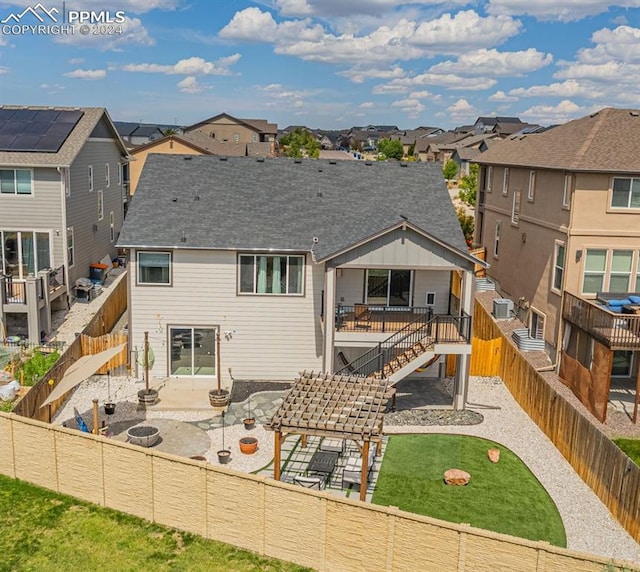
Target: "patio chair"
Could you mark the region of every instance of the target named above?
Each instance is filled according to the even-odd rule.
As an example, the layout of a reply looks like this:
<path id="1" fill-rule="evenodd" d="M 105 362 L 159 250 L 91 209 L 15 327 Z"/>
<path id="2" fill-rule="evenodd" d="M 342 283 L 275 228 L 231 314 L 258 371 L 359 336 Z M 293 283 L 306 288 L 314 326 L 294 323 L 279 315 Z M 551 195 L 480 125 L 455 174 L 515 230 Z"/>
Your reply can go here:
<path id="1" fill-rule="evenodd" d="M 332 438 L 324 438 L 321 443 L 319 447 L 320 451 L 325 451 L 336 452 L 340 454 L 344 453 L 346 444 L 344 439 Z"/>
<path id="2" fill-rule="evenodd" d="M 362 457 L 358 456 L 359 457 L 349 457 L 343 471 L 342 478 L 342 488 L 345 488 L 349 484 L 354 484 L 361 485 Z M 368 462 L 367 483 L 375 460 L 375 449 L 369 452 Z"/>
<path id="3" fill-rule="evenodd" d="M 293 484 L 301 486 L 311 489 L 320 490 L 324 489 L 326 485 L 326 481 L 324 477 L 318 476 L 308 476 L 298 475 L 293 478 Z"/>
<path id="4" fill-rule="evenodd" d="M 354 304 L 354 323 L 355 327 L 360 327 L 369 328 L 370 326 L 369 322 L 371 321 L 371 313 L 368 304 Z"/>

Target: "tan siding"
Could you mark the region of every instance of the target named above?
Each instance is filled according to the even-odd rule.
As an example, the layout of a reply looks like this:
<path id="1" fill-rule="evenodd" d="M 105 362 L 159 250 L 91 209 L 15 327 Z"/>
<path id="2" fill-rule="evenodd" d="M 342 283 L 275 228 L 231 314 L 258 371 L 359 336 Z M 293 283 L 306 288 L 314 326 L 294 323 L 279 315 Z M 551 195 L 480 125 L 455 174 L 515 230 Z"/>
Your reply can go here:
<path id="1" fill-rule="evenodd" d="M 167 344 L 169 325 L 218 326 L 224 331 L 235 330 L 231 340 L 221 339 L 221 371 L 224 384 L 229 382 L 228 368 L 232 367 L 234 377 L 249 379 L 293 379 L 301 369 L 319 369 L 322 365 L 322 336 L 320 324 L 321 295 L 324 277 L 323 269 L 307 262 L 305 266 L 305 296 L 271 296 L 237 295 L 237 256 L 235 252 L 181 250 L 174 253 L 172 269 L 173 286 L 136 286 L 136 264 L 129 265 L 131 276 L 131 324 L 132 346 L 142 347 L 144 331 L 148 331 L 156 359 L 151 374 L 159 379 L 168 375 Z"/>

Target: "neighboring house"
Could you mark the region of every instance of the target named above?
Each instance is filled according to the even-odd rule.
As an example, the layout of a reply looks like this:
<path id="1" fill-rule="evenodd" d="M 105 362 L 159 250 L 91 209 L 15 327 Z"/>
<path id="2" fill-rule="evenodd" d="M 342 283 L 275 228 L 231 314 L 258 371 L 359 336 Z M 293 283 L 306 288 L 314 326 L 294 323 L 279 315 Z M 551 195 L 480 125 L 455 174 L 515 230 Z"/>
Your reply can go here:
<path id="1" fill-rule="evenodd" d="M 621 318 L 619 313 L 640 310 L 626 296 L 640 289 L 640 110 L 606 108 L 598 112 L 543 132 L 510 138 L 492 146 L 476 159 L 480 166 L 475 241 L 485 246 L 490 267 L 486 274 L 496 283 L 499 292 L 513 300 L 520 315 L 528 325 L 530 338 L 542 339 L 562 357 L 579 362 L 571 374 L 560 369 L 566 380 L 577 382 L 575 376 L 582 376 L 580 395 L 586 399 L 594 399 L 585 379 L 596 376 L 593 368 L 599 369 L 600 390 L 605 387 L 604 403 L 612 379 L 633 388 L 638 375 L 640 343 L 640 316 L 631 315 Z M 617 309 L 602 302 L 611 298 L 628 301 Z M 607 351 L 598 351 L 600 343 Z"/>
<path id="2" fill-rule="evenodd" d="M 183 128 L 184 134 L 189 136 L 198 133 L 223 145 L 229 156 L 275 156 L 275 150 L 278 131 L 277 125 L 262 119 L 239 119 L 225 113 L 223 113 L 205 120 Z"/>
<path id="3" fill-rule="evenodd" d="M 393 140 L 400 140 L 403 146 L 403 155 L 406 157 L 412 149 L 415 151 L 416 144 L 419 139 L 427 138 L 442 134 L 444 132 L 441 128 L 431 127 L 419 127 L 414 130 L 395 131 L 387 137 Z"/>
<path id="4" fill-rule="evenodd" d="M 489 144 L 494 141 L 499 140 L 499 136 L 494 134 L 484 134 L 469 136 L 454 144 L 453 150 L 449 158 L 457 164 L 458 168 L 457 178 L 469 175 L 469 168 L 471 163 L 476 162 L 476 158 L 487 149 Z"/>
<path id="5" fill-rule="evenodd" d="M 438 165 L 323 160 L 234 158 L 184 155 L 149 155 L 118 244 L 130 252 L 129 334 L 132 347 L 142 348 L 144 332 L 149 332 L 155 358 L 151 375 L 157 378 L 216 378 L 216 335 L 221 333 L 220 374 L 227 384 L 229 369 L 235 379 L 292 380 L 304 369 L 380 375 L 397 382 L 425 364 L 436 364 L 431 370 L 436 377 L 447 355 L 454 355 L 458 369 L 453 406 L 463 407 L 467 382 L 475 259 L 468 252 Z M 462 276 L 461 296 L 452 295 L 451 282 Z"/>
<path id="6" fill-rule="evenodd" d="M 528 125 L 516 117 L 511 117 L 491 116 L 489 117 L 479 117 L 474 124 L 473 127 L 475 134 L 492 133 L 505 136 L 521 130 Z"/>
<path id="7" fill-rule="evenodd" d="M 129 122 L 114 121 L 114 124 L 120 136 L 128 147 L 134 147 L 138 145 L 142 145 L 154 140 L 164 137 L 165 131 L 169 129 L 176 131 L 180 129 L 180 126 L 170 125 L 163 125 L 143 123 Z"/>
<path id="8" fill-rule="evenodd" d="M 39 343 L 42 331 L 47 335 L 51 329 L 51 309 L 57 305 L 66 306 L 76 279 L 90 276 L 90 264 L 97 263 L 107 255 L 110 260 L 117 255 L 116 242 L 123 220 L 126 195 L 123 184 L 123 167 L 128 159 L 125 147 L 105 109 L 101 108 L 35 107 L 0 106 L 0 338 L 15 335 L 26 336 L 32 342 Z"/>
<path id="9" fill-rule="evenodd" d="M 421 138 L 416 141 L 414 153 L 420 161 L 427 162 L 436 162 L 442 165 L 451 158 L 453 152 L 460 142 L 472 136 L 472 134 L 450 131 L 430 137 Z"/>

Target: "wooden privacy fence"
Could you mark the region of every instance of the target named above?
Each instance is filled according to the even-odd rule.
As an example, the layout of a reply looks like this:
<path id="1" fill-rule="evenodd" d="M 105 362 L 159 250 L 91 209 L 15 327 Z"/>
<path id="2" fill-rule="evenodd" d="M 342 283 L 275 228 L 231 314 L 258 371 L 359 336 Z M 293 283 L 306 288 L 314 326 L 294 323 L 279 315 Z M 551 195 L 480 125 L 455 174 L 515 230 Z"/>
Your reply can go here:
<path id="1" fill-rule="evenodd" d="M 496 376 L 500 374 L 500 370 L 502 358 L 502 337 L 486 340 L 475 337 L 472 337 L 471 344 L 470 375 L 475 376 Z"/>
<path id="2" fill-rule="evenodd" d="M 50 422 L 52 417 L 65 400 L 66 396 L 55 401 L 46 407 L 40 407 L 50 394 L 54 386 L 49 384 L 49 380 L 59 381 L 64 375 L 68 368 L 78 359 L 83 356 L 82 335 L 80 335 L 69 345 L 56 363 L 20 400 L 12 411 L 19 415 L 46 422 Z M 127 276 L 126 272 L 109 292 L 107 298 L 86 327 L 82 333 L 88 336 L 99 336 L 111 331 L 127 308 Z"/>
<path id="3" fill-rule="evenodd" d="M 118 346 L 127 342 L 127 335 L 121 331 L 117 333 L 112 333 L 97 337 L 93 337 L 82 334 L 80 337 L 82 351 L 82 355 L 93 355 L 110 348 Z M 126 365 L 128 360 L 127 348 L 125 347 L 119 354 L 110 360 L 102 367 L 95 374 L 104 374 Z"/>
<path id="4" fill-rule="evenodd" d="M 549 438 L 583 480 L 598 496 L 620 523 L 635 540 L 640 542 L 640 468 L 601 431 L 594 421 L 584 415 L 563 395 L 548 382 L 546 377 L 555 378 L 555 372 L 540 373 L 528 362 L 526 358 L 501 331 L 486 309 L 476 299 L 474 311 L 474 333 L 486 340 L 501 338 L 499 375 L 518 403 Z M 480 372 L 475 375 L 491 375 Z"/>

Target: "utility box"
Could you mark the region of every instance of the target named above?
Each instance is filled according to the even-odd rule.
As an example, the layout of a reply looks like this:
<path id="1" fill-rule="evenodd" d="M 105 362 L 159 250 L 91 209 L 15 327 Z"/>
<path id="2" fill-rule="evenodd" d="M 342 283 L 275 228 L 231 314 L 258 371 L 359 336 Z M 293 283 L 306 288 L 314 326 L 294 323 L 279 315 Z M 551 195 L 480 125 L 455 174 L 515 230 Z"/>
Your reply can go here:
<path id="1" fill-rule="evenodd" d="M 513 307 L 513 301 L 509 299 L 504 298 L 500 299 L 493 299 L 493 314 L 496 319 L 508 319 L 512 317 Z"/>
<path id="2" fill-rule="evenodd" d="M 107 271 L 109 267 L 108 265 L 101 263 L 90 264 L 89 278 L 93 284 L 98 284 L 103 285 L 106 279 Z"/>

